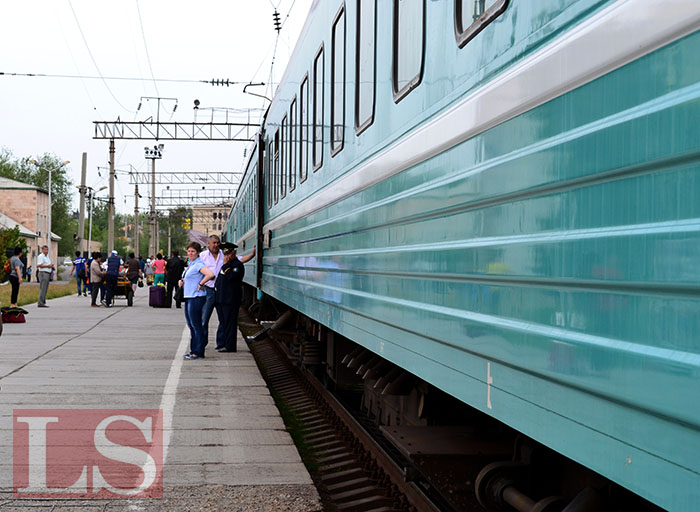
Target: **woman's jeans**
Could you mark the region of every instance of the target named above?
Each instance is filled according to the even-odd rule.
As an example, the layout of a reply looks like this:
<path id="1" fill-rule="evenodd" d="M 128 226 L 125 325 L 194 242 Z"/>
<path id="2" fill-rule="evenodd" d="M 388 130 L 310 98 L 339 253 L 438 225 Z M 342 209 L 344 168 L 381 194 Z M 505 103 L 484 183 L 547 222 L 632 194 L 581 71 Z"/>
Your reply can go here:
<path id="1" fill-rule="evenodd" d="M 184 305 L 185 319 L 191 333 L 190 352 L 200 357 L 204 357 L 204 332 L 202 324 L 202 311 L 207 297 L 201 296 L 202 297 L 187 298 Z"/>
<path id="2" fill-rule="evenodd" d="M 17 304 L 18 295 L 20 284 L 20 282 L 18 278 L 10 274 L 9 279 L 11 286 L 11 295 L 10 304 Z"/>

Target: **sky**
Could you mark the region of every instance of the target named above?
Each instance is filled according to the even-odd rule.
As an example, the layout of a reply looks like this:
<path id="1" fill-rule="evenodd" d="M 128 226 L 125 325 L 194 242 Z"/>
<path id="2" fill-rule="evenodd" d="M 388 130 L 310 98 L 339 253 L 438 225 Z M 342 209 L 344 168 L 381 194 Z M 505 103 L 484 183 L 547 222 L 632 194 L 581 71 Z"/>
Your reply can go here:
<path id="1" fill-rule="evenodd" d="M 243 93 L 243 84 L 262 82 L 268 85 L 248 89 L 271 98 L 307 16 L 312 0 L 126 0 L 115 1 L 85 0 L 0 0 L 0 74 L 0 118 L 0 149 L 8 150 L 17 158 L 54 154 L 62 161 L 71 161 L 67 168 L 75 186 L 80 184 L 82 153 L 87 152 L 87 185 L 97 189 L 108 184 L 109 140 L 93 140 L 95 121 L 137 121 L 159 116 L 161 121 L 204 121 L 259 122 L 268 100 Z M 162 159 L 156 161 L 156 172 L 240 172 L 245 164 L 244 150 L 253 144 L 241 142 L 165 141 Z M 144 158 L 144 146 L 154 146 L 155 141 L 115 140 L 115 167 L 120 170 L 150 171 L 150 161 Z M 133 213 L 134 189 L 126 175 L 118 173 L 115 188 L 115 206 L 119 213 Z M 224 87 L 197 82 L 214 79 L 227 79 L 241 84 Z M 140 186 L 140 211 L 144 211 L 151 186 Z M 9 73 L 77 76 L 82 78 L 13 76 Z M 272 20 L 276 8 L 283 26 L 278 36 Z M 163 195 L 164 185 L 157 187 L 156 197 Z M 201 103 L 198 110 L 193 109 L 195 98 Z M 193 189 L 192 185 L 176 187 L 170 189 Z M 109 78 L 136 78 L 138 80 L 113 80 Z M 78 207 L 77 188 L 73 206 Z"/>

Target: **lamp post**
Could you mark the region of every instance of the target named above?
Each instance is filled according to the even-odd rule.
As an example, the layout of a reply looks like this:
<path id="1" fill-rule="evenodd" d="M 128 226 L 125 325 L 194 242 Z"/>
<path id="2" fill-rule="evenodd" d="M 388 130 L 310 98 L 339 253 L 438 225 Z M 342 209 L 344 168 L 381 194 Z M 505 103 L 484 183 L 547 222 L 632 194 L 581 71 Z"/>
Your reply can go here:
<path id="1" fill-rule="evenodd" d="M 86 187 L 89 191 L 89 232 L 87 249 L 88 253 L 88 256 L 91 255 L 91 245 L 92 219 L 93 201 L 94 195 L 107 188 L 105 185 L 96 191 L 94 191 L 92 187 Z"/>
<path id="2" fill-rule="evenodd" d="M 145 158 L 152 160 L 152 179 L 151 202 L 150 220 L 151 222 L 151 231 L 149 249 L 149 253 L 152 257 L 156 255 L 158 241 L 157 234 L 156 202 L 155 193 L 156 193 L 155 186 L 156 182 L 155 175 L 155 163 L 156 159 L 161 159 L 164 147 L 163 143 L 153 147 L 154 148 L 145 147 Z"/>
<path id="3" fill-rule="evenodd" d="M 47 247 L 51 248 L 51 228 L 52 220 L 51 216 L 52 200 L 51 181 L 52 183 L 52 171 L 61 169 L 61 168 L 70 163 L 70 161 L 63 161 L 56 169 L 48 168 L 47 167 L 49 179 L 48 184 L 48 197 L 47 234 Z M 41 169 L 40 163 L 35 160 L 30 160 L 30 163 Z"/>

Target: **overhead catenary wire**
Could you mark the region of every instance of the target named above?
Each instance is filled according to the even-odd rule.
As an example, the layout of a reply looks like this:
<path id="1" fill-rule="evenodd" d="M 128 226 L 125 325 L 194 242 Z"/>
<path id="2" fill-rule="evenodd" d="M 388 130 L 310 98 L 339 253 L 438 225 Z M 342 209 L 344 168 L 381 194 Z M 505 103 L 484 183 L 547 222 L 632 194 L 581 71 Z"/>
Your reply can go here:
<path id="1" fill-rule="evenodd" d="M 160 96 L 155 78 L 147 45 L 146 40 L 141 14 L 138 0 L 135 0 L 138 16 L 140 26 L 145 50 L 148 64 L 156 93 L 156 96 Z"/>
<path id="2" fill-rule="evenodd" d="M 102 77 L 102 73 L 91 51 L 88 43 L 83 32 L 79 21 L 76 13 L 72 5 L 71 0 L 68 0 L 69 5 L 71 10 L 77 26 L 87 50 L 90 57 L 99 75 Z M 103 78 L 103 83 L 112 97 L 119 106 L 128 112 L 133 113 L 133 111 L 125 107 L 118 99 L 110 88 L 106 81 Z"/>

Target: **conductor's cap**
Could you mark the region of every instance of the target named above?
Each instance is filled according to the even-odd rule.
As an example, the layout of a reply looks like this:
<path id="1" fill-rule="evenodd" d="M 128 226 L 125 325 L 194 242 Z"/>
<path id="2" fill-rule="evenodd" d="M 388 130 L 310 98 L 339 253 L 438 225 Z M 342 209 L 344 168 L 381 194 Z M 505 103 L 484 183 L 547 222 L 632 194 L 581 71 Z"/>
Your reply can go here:
<path id="1" fill-rule="evenodd" d="M 220 248 L 224 254 L 228 254 L 235 251 L 236 250 L 238 246 L 235 244 L 228 242 L 226 242 L 222 244 L 221 243 Z"/>

